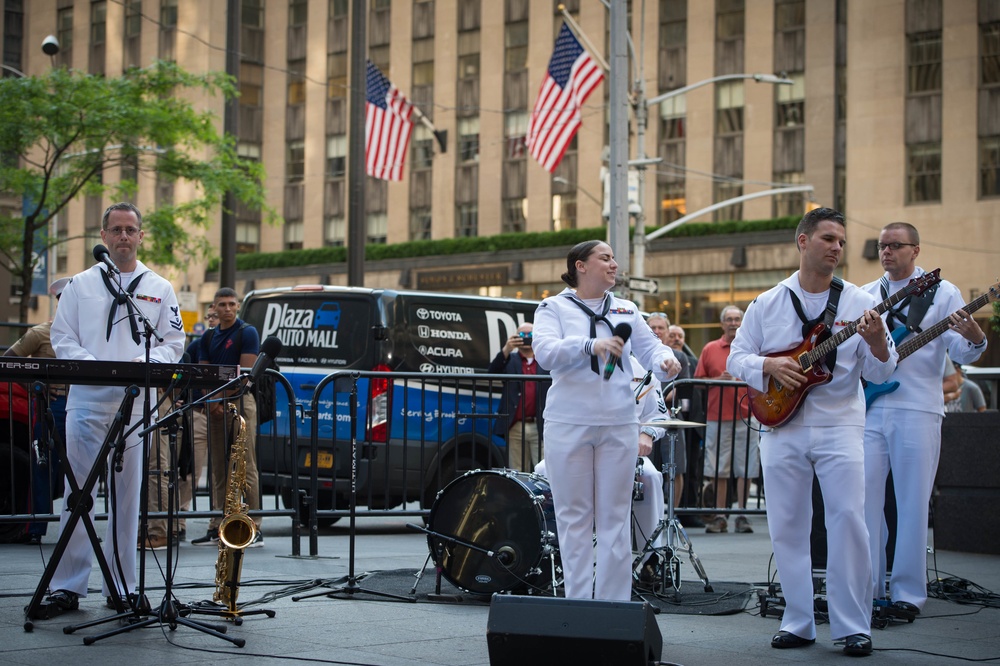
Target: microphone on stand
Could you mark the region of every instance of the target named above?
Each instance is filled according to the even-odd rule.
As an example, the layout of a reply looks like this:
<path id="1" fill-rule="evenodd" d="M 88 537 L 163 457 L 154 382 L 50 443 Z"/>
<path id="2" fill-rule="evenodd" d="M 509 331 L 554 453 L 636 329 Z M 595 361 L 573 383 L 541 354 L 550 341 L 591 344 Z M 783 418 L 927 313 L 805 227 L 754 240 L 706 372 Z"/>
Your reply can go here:
<path id="1" fill-rule="evenodd" d="M 282 349 L 283 345 L 280 339 L 275 336 L 270 336 L 261 343 L 260 352 L 249 374 L 249 381 L 253 383 L 259 380 L 268 367 L 272 365 L 275 359 Z"/>
<path id="2" fill-rule="evenodd" d="M 98 244 L 93 249 L 93 255 L 96 261 L 105 264 L 109 272 L 117 274 L 121 273 L 110 257 L 108 248 L 102 244 Z"/>
<path id="3" fill-rule="evenodd" d="M 630 337 L 632 330 L 631 325 L 625 322 L 621 322 L 616 325 L 613 330 L 613 335 L 620 338 L 626 343 Z M 603 379 L 609 380 L 620 357 L 614 354 L 609 354 L 607 362 L 604 368 Z"/>

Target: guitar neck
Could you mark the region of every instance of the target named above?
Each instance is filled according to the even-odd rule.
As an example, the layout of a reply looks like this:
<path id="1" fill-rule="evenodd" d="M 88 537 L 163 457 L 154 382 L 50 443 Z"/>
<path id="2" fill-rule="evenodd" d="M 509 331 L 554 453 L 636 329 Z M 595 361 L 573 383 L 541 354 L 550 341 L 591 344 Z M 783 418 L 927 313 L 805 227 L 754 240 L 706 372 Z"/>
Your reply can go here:
<path id="1" fill-rule="evenodd" d="M 948 330 L 950 319 L 945 318 L 923 331 L 915 337 L 898 346 L 897 351 L 901 360 L 915 352 L 941 335 Z M 991 293 L 987 292 L 960 308 L 970 315 L 991 301 Z"/>
<path id="2" fill-rule="evenodd" d="M 850 323 L 841 330 L 824 341 L 802 356 L 800 362 L 804 368 L 810 367 L 828 354 L 856 333 L 858 326 L 864 317 Z M 893 306 L 919 289 L 918 285 L 910 284 L 897 292 L 873 308 L 880 316 Z"/>

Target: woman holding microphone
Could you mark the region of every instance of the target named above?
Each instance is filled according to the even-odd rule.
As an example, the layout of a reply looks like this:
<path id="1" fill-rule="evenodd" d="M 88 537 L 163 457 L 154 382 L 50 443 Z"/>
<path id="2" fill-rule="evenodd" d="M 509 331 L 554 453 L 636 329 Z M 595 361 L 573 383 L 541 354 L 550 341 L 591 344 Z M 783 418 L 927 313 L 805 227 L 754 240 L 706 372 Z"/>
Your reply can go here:
<path id="1" fill-rule="evenodd" d="M 615 285 L 618 267 L 609 244 L 588 240 L 573 247 L 567 257 L 567 272 L 560 277 L 569 287 L 556 296 L 545 299 L 535 312 L 533 349 L 539 365 L 549 369 L 553 379 L 544 410 L 547 469 L 554 504 L 567 598 L 631 600 L 631 568 L 630 517 L 632 486 L 638 450 L 639 429 L 631 383 L 633 373 L 628 363 L 628 353 L 634 354 L 645 368 L 653 368 L 659 380 L 668 381 L 681 370 L 670 348 L 662 344 L 646 324 L 634 303 L 615 297 L 610 291 Z M 595 579 L 593 538 L 596 528 L 597 539 Z"/>

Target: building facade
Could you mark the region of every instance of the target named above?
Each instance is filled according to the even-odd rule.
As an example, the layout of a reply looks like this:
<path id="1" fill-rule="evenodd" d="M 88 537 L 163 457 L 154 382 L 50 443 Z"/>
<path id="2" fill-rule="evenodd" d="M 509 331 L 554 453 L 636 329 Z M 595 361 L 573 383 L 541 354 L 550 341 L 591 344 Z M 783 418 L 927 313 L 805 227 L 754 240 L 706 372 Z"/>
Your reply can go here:
<path id="1" fill-rule="evenodd" d="M 720 201 L 786 185 L 811 185 L 814 191 L 752 199 L 711 212 L 697 221 L 754 220 L 801 214 L 811 202 L 844 210 L 848 220 L 846 279 L 862 284 L 881 274 L 873 244 L 883 223 L 911 221 L 921 232 L 923 267 L 938 268 L 971 299 L 995 281 L 1000 197 L 1000 0 L 653 0 L 628 4 L 636 73 L 648 98 L 714 77 L 745 73 L 778 73 L 794 82 L 783 86 L 738 79 L 708 85 L 650 107 L 643 153 L 663 160 L 646 170 L 642 204 L 648 226 L 660 226 Z M 585 104 L 581 128 L 555 173 L 549 174 L 528 156 L 524 144 L 529 117 L 563 19 L 556 0 L 369 0 L 367 17 L 368 56 L 448 139 L 443 152 L 428 127 L 416 124 L 401 182 L 366 181 L 366 234 L 369 244 L 601 226 L 602 160 L 608 136 L 607 82 Z M 350 0 L 241 0 L 238 144 L 242 156 L 265 164 L 269 202 L 284 216 L 282 226 L 267 226 L 251 211 L 236 209 L 237 252 L 272 252 L 346 243 Z M 167 57 L 193 73 L 225 70 L 227 2 L 183 0 L 4 0 L 4 62 L 34 74 L 56 64 L 114 77 L 128 67 Z M 696 349 L 718 333 L 718 313 L 727 302 L 742 305 L 798 267 L 791 231 L 649 241 L 643 273 L 659 282 L 659 294 L 635 296 L 646 310 L 662 310 L 686 327 Z M 566 249 L 369 263 L 365 286 L 447 289 L 537 298 L 559 290 Z M 88 266 L 101 211 L 110 202 L 83 197 L 58 218 L 58 234 L 67 239 L 52 262 L 53 276 L 74 273 Z M 347 283 L 343 265 L 238 273 L 236 290 L 309 282 Z M 608 50 L 609 13 L 598 0 L 562 1 L 602 57 Z M 200 305 L 210 301 L 218 282 L 201 261 L 170 277 Z M 171 185 L 143 179 L 134 202 L 145 210 L 164 197 L 183 198 L 189 185 Z M 53 64 L 37 47 L 49 33 L 58 36 L 62 47 Z M 222 126 L 223 100 L 196 100 L 216 113 Z M 218 247 L 218 225 L 207 233 Z"/>

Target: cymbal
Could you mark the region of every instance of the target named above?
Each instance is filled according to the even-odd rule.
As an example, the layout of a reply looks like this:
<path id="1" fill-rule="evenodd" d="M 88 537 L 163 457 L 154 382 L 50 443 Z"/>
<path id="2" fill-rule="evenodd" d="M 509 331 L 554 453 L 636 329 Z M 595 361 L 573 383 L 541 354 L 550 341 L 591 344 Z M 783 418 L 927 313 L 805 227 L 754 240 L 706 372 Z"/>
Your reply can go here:
<path id="1" fill-rule="evenodd" d="M 680 420 L 656 420 L 658 421 L 643 422 L 638 425 L 641 427 L 655 427 L 669 429 L 679 429 L 699 427 L 705 426 L 705 424 L 699 422 Z"/>

